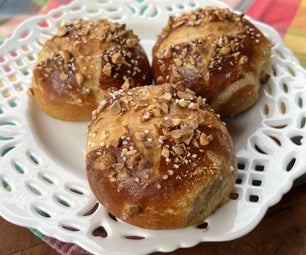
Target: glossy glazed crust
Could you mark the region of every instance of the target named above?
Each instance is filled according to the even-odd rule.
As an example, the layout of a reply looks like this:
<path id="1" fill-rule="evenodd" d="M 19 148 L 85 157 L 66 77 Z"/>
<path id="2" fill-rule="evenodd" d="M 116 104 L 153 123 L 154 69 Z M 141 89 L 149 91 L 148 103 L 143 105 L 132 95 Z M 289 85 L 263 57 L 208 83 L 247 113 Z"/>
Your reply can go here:
<path id="1" fill-rule="evenodd" d="M 152 78 L 151 69 L 146 55 L 142 47 L 139 43 L 139 38 L 130 30 L 126 29 L 125 25 L 111 22 L 105 19 L 100 20 L 77 20 L 65 24 L 57 30 L 57 34 L 44 43 L 43 47 L 39 54 L 37 62 L 33 72 L 33 88 L 31 92 L 34 96 L 38 105 L 44 112 L 53 117 L 64 120 L 75 121 L 90 120 L 92 111 L 98 106 L 98 102 L 103 99 L 106 90 L 112 87 L 120 88 L 127 79 L 133 87 L 152 83 Z"/>
<path id="2" fill-rule="evenodd" d="M 183 14 L 175 19 L 170 17 L 168 23 L 159 35 L 156 43 L 153 48 L 153 62 L 152 67 L 155 83 L 160 84 L 167 82 L 175 83 L 184 80 L 185 84 L 199 95 L 206 98 L 208 103 L 222 116 L 233 116 L 249 108 L 258 100 L 261 83 L 266 81 L 270 72 L 270 42 L 255 26 L 241 15 L 235 14 L 231 10 L 214 7 L 208 7 L 201 9 L 197 9 L 189 13 Z"/>
<path id="3" fill-rule="evenodd" d="M 93 192 L 99 201 L 115 216 L 127 222 L 140 227 L 152 229 L 168 229 L 179 228 L 202 223 L 204 219 L 227 200 L 235 182 L 236 176 L 236 159 L 231 138 L 224 124 L 210 107 L 203 100 L 182 84 L 170 85 L 171 84 L 137 87 L 126 90 L 114 91 L 109 97 L 95 112 L 89 126 L 86 153 L 86 166 L 89 183 Z"/>

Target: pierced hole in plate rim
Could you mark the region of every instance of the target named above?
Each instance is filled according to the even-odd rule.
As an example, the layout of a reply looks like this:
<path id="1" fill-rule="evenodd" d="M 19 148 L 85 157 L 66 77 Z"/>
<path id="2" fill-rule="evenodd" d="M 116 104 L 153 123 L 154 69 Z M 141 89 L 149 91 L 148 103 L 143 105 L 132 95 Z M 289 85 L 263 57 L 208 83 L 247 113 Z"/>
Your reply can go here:
<path id="1" fill-rule="evenodd" d="M 63 15 L 63 12 L 57 12 L 59 13 L 55 13 L 52 17 L 54 17 L 52 18 L 56 20 L 57 19 L 61 19 L 59 18 L 63 17 L 64 13 Z"/>
<path id="2" fill-rule="evenodd" d="M 288 69 L 287 67 L 289 73 L 294 77 L 296 76 L 296 74 L 293 68 L 289 66 L 288 65 Z"/>
<path id="3" fill-rule="evenodd" d="M 57 196 L 56 195 L 55 199 L 59 205 L 63 206 L 67 208 L 70 208 L 71 206 L 72 205 L 68 202 L 66 201 L 68 200 L 61 198 L 63 197 Z"/>
<path id="4" fill-rule="evenodd" d="M 101 11 L 98 9 L 91 9 L 87 10 L 87 13 L 91 15 L 95 15 L 99 13 Z"/>
<path id="5" fill-rule="evenodd" d="M 258 179 L 252 179 L 251 185 L 252 183 L 253 186 L 257 186 L 258 187 L 262 185 L 262 181 Z"/>
<path id="6" fill-rule="evenodd" d="M 282 90 L 287 94 L 289 92 L 289 88 L 287 84 L 286 83 L 282 83 Z"/>
<path id="7" fill-rule="evenodd" d="M 99 205 L 98 201 L 97 203 L 94 203 L 96 204 L 92 207 L 86 212 L 81 216 L 88 216 L 94 214 L 97 209 L 98 209 Z"/>
<path id="8" fill-rule="evenodd" d="M 10 56 L 13 58 L 15 58 L 19 56 L 18 52 L 14 50 L 10 52 Z"/>
<path id="9" fill-rule="evenodd" d="M 36 207 L 32 209 L 34 210 L 34 212 L 38 215 L 44 218 L 51 218 L 51 214 L 49 213 L 45 210 L 41 208 L 37 207 Z"/>
<path id="10" fill-rule="evenodd" d="M 268 153 L 264 151 L 258 144 L 254 144 L 254 147 L 256 151 L 262 154 L 266 154 Z"/>
<path id="11" fill-rule="evenodd" d="M 14 169 L 18 172 L 16 173 L 23 174 L 25 173 L 24 169 L 20 166 L 21 165 L 15 162 L 13 162 L 13 165 Z"/>
<path id="12" fill-rule="evenodd" d="M 44 183 L 53 185 L 55 182 L 52 177 L 45 173 L 41 173 L 40 172 L 39 177 Z"/>
<path id="13" fill-rule="evenodd" d="M 111 13 L 116 12 L 120 11 L 119 10 L 119 8 L 112 7 L 108 7 L 106 10 L 106 11 Z M 135 11 L 134 7 L 133 10 Z M 130 5 L 129 7 L 131 7 Z"/>
<path id="14" fill-rule="evenodd" d="M 241 159 L 238 159 L 237 168 L 239 170 L 245 170 L 246 168 L 246 164 L 247 163 L 243 162 L 243 160 L 239 161 Z"/>
<path id="15" fill-rule="evenodd" d="M 173 7 L 172 6 L 168 6 L 167 8 L 166 6 L 166 10 L 169 12 L 173 12 Z"/>
<path id="16" fill-rule="evenodd" d="M 126 235 L 124 236 L 126 239 L 133 240 L 144 240 L 145 238 L 146 237 L 135 235 Z"/>
<path id="17" fill-rule="evenodd" d="M 263 114 L 267 116 L 271 113 L 270 110 L 270 108 L 268 104 L 265 104 L 263 108 Z"/>
<path id="18" fill-rule="evenodd" d="M 232 191 L 229 195 L 229 199 L 232 200 L 237 200 L 239 197 L 239 193 L 235 191 Z"/>
<path id="19" fill-rule="evenodd" d="M 72 8 L 71 11 L 72 12 L 80 12 L 78 11 L 82 10 L 82 6 L 76 6 Z"/>
<path id="20" fill-rule="evenodd" d="M 92 235 L 96 237 L 100 237 L 105 238 L 109 235 L 108 234 L 106 230 L 103 226 L 100 226 L 98 227 L 92 231 Z"/>
<path id="21" fill-rule="evenodd" d="M 46 20 L 42 20 L 42 21 L 38 23 L 38 26 L 42 28 L 49 28 L 50 26 L 49 22 Z"/>
<path id="22" fill-rule="evenodd" d="M 276 50 L 275 52 L 277 56 L 281 58 L 281 59 L 285 59 L 285 55 L 279 50 Z"/>
<path id="23" fill-rule="evenodd" d="M 303 116 L 300 121 L 299 127 L 302 128 L 304 128 L 306 125 L 306 117 L 304 116 Z"/>
<path id="24" fill-rule="evenodd" d="M 238 177 L 237 178 L 235 182 L 235 183 L 239 185 L 240 184 L 242 184 L 242 178 Z"/>
<path id="25" fill-rule="evenodd" d="M 235 183 L 239 185 L 243 183 L 245 179 L 245 174 L 240 172 L 238 172 L 238 177 L 237 175 L 236 182 Z"/>
<path id="26" fill-rule="evenodd" d="M 71 193 L 78 195 L 84 195 L 84 192 L 80 189 L 76 187 L 72 186 L 69 186 L 68 189 Z"/>
<path id="27" fill-rule="evenodd" d="M 297 135 L 298 136 L 294 136 L 290 137 L 290 139 L 294 144 L 299 146 L 303 144 L 302 143 L 303 136 Z"/>
<path id="28" fill-rule="evenodd" d="M 115 217 L 117 216 L 112 215 L 114 214 L 109 213 L 108 214 L 110 218 L 111 220 L 112 218 L 112 220 L 117 222 L 119 220 Z"/>
<path id="29" fill-rule="evenodd" d="M 5 191 L 10 192 L 12 191 L 12 188 L 8 181 L 4 178 L 2 177 L 0 177 L 1 185 L 4 189 Z"/>
<path id="30" fill-rule="evenodd" d="M 36 185 L 30 183 L 26 183 L 26 187 L 28 191 L 37 196 L 40 196 L 42 193 Z"/>
<path id="31" fill-rule="evenodd" d="M 299 108 L 303 109 L 304 103 L 303 102 L 303 98 L 299 97 L 297 99 L 297 104 Z"/>
<path id="32" fill-rule="evenodd" d="M 196 226 L 198 229 L 207 230 L 208 228 L 208 222 L 204 221 L 206 222 L 204 222 Z"/>
<path id="33" fill-rule="evenodd" d="M 35 164 L 35 165 L 39 165 L 39 160 L 37 159 L 38 157 L 33 154 L 35 153 L 28 152 L 27 154 L 29 161 Z"/>
<path id="34" fill-rule="evenodd" d="M 259 202 L 259 196 L 258 195 L 250 194 L 248 200 L 249 198 L 249 202 L 251 202 L 255 203 Z"/>
<path id="35" fill-rule="evenodd" d="M 31 34 L 30 31 L 25 31 L 21 34 L 20 38 L 24 40 L 25 39 L 27 39 L 30 35 Z"/>
<path id="36" fill-rule="evenodd" d="M 185 6 L 181 4 L 177 5 L 177 8 L 180 10 L 184 10 L 185 8 Z"/>
<path id="37" fill-rule="evenodd" d="M 77 232 L 81 230 L 79 229 L 78 228 L 66 225 L 61 225 L 62 228 L 69 231 L 73 232 Z"/>
<path id="38" fill-rule="evenodd" d="M 11 145 L 10 147 L 10 145 L 6 147 L 1 151 L 1 156 L 4 157 L 6 155 L 16 147 Z"/>
<path id="39" fill-rule="evenodd" d="M 238 169 L 243 170 L 245 169 L 245 164 L 243 163 L 238 163 Z"/>
<path id="40" fill-rule="evenodd" d="M 288 108 L 285 102 L 282 101 L 279 105 L 280 112 L 283 114 L 286 114 L 288 110 L 287 108 Z"/>
<path id="41" fill-rule="evenodd" d="M 15 126 L 18 124 L 12 120 L 7 120 L 9 121 L 0 122 L 0 127 L 3 126 Z"/>
<path id="42" fill-rule="evenodd" d="M 290 159 L 287 164 L 286 169 L 287 172 L 291 171 L 294 167 L 296 162 L 296 158 L 294 157 Z"/>
<path id="43" fill-rule="evenodd" d="M 15 137 L 9 137 L 1 136 L 0 134 L 0 142 L 2 140 L 3 141 L 7 140 L 11 140 Z"/>
<path id="44" fill-rule="evenodd" d="M 270 83 L 269 82 L 265 88 L 265 91 L 270 95 L 272 96 L 274 93 L 273 89 Z"/>
<path id="45" fill-rule="evenodd" d="M 261 164 L 258 163 L 254 165 L 256 166 L 254 167 L 255 171 L 262 172 L 265 170 L 265 166 Z"/>

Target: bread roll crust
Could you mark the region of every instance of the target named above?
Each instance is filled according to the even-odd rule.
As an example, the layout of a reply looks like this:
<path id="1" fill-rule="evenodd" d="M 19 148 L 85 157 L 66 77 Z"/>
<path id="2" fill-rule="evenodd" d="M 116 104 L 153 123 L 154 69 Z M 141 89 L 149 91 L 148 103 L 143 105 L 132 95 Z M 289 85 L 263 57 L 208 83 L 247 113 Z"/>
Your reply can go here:
<path id="1" fill-rule="evenodd" d="M 208 7 L 183 14 L 175 19 L 170 17 L 168 23 L 158 37 L 157 41 L 152 50 L 153 58 L 152 66 L 155 83 L 160 84 L 167 82 L 175 83 L 181 80 L 199 95 L 206 98 L 208 103 L 222 116 L 233 116 L 246 110 L 258 100 L 261 83 L 266 81 L 271 70 L 270 51 L 270 42 L 257 28 L 242 15 L 234 13 L 230 10 L 216 7 Z"/>
<path id="2" fill-rule="evenodd" d="M 100 105 L 95 112 L 89 125 L 86 152 L 86 167 L 89 184 L 95 196 L 113 215 L 129 223 L 140 227 L 152 229 L 168 229 L 179 228 L 202 223 L 204 219 L 227 200 L 235 182 L 236 176 L 236 159 L 231 138 L 226 128 L 212 109 L 201 97 L 197 97 L 193 92 L 181 84 L 164 84 L 160 85 L 139 87 L 115 92 L 110 94 L 108 99 Z"/>
<path id="3" fill-rule="evenodd" d="M 95 20 L 84 20 L 80 19 L 66 23 L 58 29 L 57 34 L 44 43 L 43 47 L 38 56 L 37 62 L 33 72 L 33 91 L 37 104 L 44 112 L 53 117 L 64 120 L 77 121 L 90 120 L 92 112 L 103 98 L 106 90 L 111 87 L 120 88 L 125 81 L 129 80 L 131 86 L 138 86 L 152 83 L 152 78 L 151 69 L 146 54 L 139 43 L 139 39 L 131 30 L 126 29 L 125 25 L 111 22 L 105 19 Z"/>

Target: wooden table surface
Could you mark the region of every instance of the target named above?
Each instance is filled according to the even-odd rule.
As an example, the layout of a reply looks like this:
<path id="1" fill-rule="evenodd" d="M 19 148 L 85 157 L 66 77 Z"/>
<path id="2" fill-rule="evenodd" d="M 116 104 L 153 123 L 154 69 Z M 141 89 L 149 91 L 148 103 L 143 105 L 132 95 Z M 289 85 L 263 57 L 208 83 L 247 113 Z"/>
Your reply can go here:
<path id="1" fill-rule="evenodd" d="M 245 236 L 232 241 L 216 243 L 202 243 L 194 247 L 187 249 L 180 249 L 171 253 L 167 253 L 167 255 L 223 255 L 265 255 L 269 254 L 278 255 L 306 255 L 306 183 L 293 187 L 282 199 L 278 204 L 269 209 L 263 220 L 252 232 Z M 58 253 L 33 234 L 26 228 L 21 227 L 8 223 L 0 217 L 0 255 L 56 255 Z M 163 253 L 154 253 L 154 255 L 160 255 Z"/>

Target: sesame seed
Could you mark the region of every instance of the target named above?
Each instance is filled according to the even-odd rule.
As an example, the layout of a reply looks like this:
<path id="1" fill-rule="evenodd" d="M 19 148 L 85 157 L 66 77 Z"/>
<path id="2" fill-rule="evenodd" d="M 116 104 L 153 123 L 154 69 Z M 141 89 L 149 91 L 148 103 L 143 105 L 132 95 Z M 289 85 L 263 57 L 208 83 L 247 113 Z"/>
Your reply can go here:
<path id="1" fill-rule="evenodd" d="M 163 177 L 162 177 L 164 180 L 168 179 L 168 175 L 163 175 Z"/>
<path id="2" fill-rule="evenodd" d="M 180 167 L 179 164 L 173 164 L 173 167 L 177 169 Z"/>

